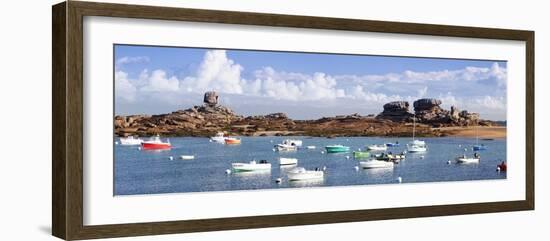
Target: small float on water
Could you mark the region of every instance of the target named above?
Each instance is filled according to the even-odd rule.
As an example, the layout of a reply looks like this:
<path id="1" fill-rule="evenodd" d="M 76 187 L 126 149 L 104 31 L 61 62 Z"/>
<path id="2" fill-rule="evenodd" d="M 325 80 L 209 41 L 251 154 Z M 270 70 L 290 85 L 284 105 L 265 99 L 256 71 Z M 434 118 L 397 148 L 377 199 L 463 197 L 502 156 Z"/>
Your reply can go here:
<path id="1" fill-rule="evenodd" d="M 241 144 L 241 139 L 240 139 L 233 137 L 226 137 L 224 141 L 225 141 L 225 144 L 232 145 L 236 145 Z"/>
<path id="2" fill-rule="evenodd" d="M 326 152 L 329 153 L 338 153 L 349 152 L 350 148 L 351 147 L 340 145 L 328 145 L 330 146 L 325 146 Z"/>
<path id="3" fill-rule="evenodd" d="M 141 139 L 133 136 L 130 136 L 126 137 L 122 137 L 118 140 L 120 140 L 120 145 L 130 146 L 131 145 L 142 145 L 140 144 L 144 141 Z"/>
<path id="4" fill-rule="evenodd" d="M 185 160 L 191 160 L 195 158 L 195 156 L 193 155 L 180 155 L 180 159 Z"/>
<path id="5" fill-rule="evenodd" d="M 383 161 L 374 159 L 371 159 L 367 161 L 363 161 L 359 163 L 360 167 L 364 169 L 385 168 L 392 168 L 394 167 L 394 163 L 392 162 Z"/>
<path id="6" fill-rule="evenodd" d="M 298 161 L 298 159 L 294 158 L 285 158 L 281 157 L 280 159 L 279 157 L 279 161 L 281 166 L 286 165 L 296 165 Z"/>
<path id="7" fill-rule="evenodd" d="M 362 158 L 366 158 L 370 157 L 370 152 L 364 151 L 354 151 L 353 154 L 355 156 L 353 157 L 357 159 Z"/>
<path id="8" fill-rule="evenodd" d="M 475 163 L 479 163 L 480 159 L 480 158 L 479 154 L 476 153 L 475 152 L 473 157 L 467 157 L 465 154 L 455 159 L 457 163 L 464 164 Z"/>
<path id="9" fill-rule="evenodd" d="M 324 172 L 316 167 L 316 170 L 306 170 L 305 168 L 301 167 L 297 167 L 287 173 L 288 179 L 290 181 L 301 181 L 305 180 L 322 179 L 324 176 Z"/>
<path id="10" fill-rule="evenodd" d="M 171 144 L 169 140 L 167 138 L 166 142 L 163 142 L 160 137 L 159 135 L 151 137 L 149 140 L 141 142 L 141 146 L 143 150 L 164 150 L 169 149 L 171 148 Z"/>
<path id="11" fill-rule="evenodd" d="M 225 138 L 226 140 L 225 134 L 223 132 L 219 132 L 214 136 L 210 137 L 210 140 L 211 142 L 222 143 L 222 144 L 225 143 Z"/>
<path id="12" fill-rule="evenodd" d="M 387 146 L 385 145 L 370 145 L 366 147 L 368 150 L 373 151 L 385 151 L 387 150 Z"/>
<path id="13" fill-rule="evenodd" d="M 316 146 L 311 145 L 309 146 L 305 147 L 308 149 L 316 149 Z"/>
<path id="14" fill-rule="evenodd" d="M 257 162 L 254 160 L 247 163 L 232 163 L 232 169 L 237 172 L 241 172 L 260 171 L 266 171 L 271 169 L 271 164 L 265 160 L 260 160 L 262 161 Z"/>

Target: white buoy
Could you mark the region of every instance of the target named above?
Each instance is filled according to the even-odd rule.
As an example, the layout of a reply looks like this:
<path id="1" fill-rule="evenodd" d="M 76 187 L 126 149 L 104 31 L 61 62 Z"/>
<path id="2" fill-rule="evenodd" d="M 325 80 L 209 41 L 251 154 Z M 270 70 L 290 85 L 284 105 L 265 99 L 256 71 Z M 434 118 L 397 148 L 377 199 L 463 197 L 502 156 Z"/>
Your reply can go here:
<path id="1" fill-rule="evenodd" d="M 274 153 L 276 150 L 275 148 L 272 149 Z"/>
<path id="2" fill-rule="evenodd" d="M 322 151 L 321 150 L 321 154 L 324 154 L 326 152 Z"/>
<path id="3" fill-rule="evenodd" d="M 469 149 L 465 148 L 464 147 L 464 151 L 467 151 Z"/>
<path id="4" fill-rule="evenodd" d="M 231 170 L 230 169 L 226 169 L 225 172 L 227 174 L 231 174 Z"/>
<path id="5" fill-rule="evenodd" d="M 501 171 L 501 168 L 499 167 L 497 167 L 496 171 L 499 172 Z"/>
<path id="6" fill-rule="evenodd" d="M 173 160 L 173 156 L 169 156 L 169 160 Z"/>
<path id="7" fill-rule="evenodd" d="M 138 150 L 141 150 L 143 148 L 139 147 L 138 146 Z"/>
<path id="8" fill-rule="evenodd" d="M 282 178 L 278 178 L 274 181 L 277 183 L 281 183 L 282 182 Z"/>
<path id="9" fill-rule="evenodd" d="M 324 171 L 326 171 L 327 167 L 325 166 L 323 166 L 322 169 Z"/>
<path id="10" fill-rule="evenodd" d="M 354 167 L 357 172 L 359 169 L 359 168 L 360 167 L 356 166 Z"/>
<path id="11" fill-rule="evenodd" d="M 361 148 L 357 148 L 358 151 L 361 151 Z"/>
<path id="12" fill-rule="evenodd" d="M 420 159 L 424 159 L 424 156 L 420 156 Z"/>
<path id="13" fill-rule="evenodd" d="M 119 144 L 118 141 L 115 141 L 115 145 L 118 145 Z"/>
<path id="14" fill-rule="evenodd" d="M 451 160 L 449 160 L 448 159 L 447 164 L 451 164 Z"/>
<path id="15" fill-rule="evenodd" d="M 461 147 L 461 144 L 459 144 L 458 147 Z"/>
<path id="16" fill-rule="evenodd" d="M 350 156 L 347 156 L 344 158 L 349 159 L 350 159 Z"/>
<path id="17" fill-rule="evenodd" d="M 402 183 L 402 177 L 398 177 L 397 179 L 398 183 Z"/>
<path id="18" fill-rule="evenodd" d="M 270 143 L 273 143 L 273 140 L 270 140 Z"/>

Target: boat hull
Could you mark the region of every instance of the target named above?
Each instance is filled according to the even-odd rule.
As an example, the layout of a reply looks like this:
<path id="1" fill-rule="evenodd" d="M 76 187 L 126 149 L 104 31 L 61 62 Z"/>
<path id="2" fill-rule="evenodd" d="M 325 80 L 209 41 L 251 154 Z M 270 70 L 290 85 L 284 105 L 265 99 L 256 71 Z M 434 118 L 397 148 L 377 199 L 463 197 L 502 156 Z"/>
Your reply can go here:
<path id="1" fill-rule="evenodd" d="M 271 164 L 269 163 L 257 163 L 253 164 L 249 163 L 234 163 L 232 164 L 232 168 L 234 171 L 241 172 L 261 171 L 266 171 L 271 169 Z"/>
<path id="2" fill-rule="evenodd" d="M 234 145 L 241 144 L 241 140 L 239 139 L 225 139 L 225 144 L 232 145 Z"/>
<path id="3" fill-rule="evenodd" d="M 353 152 L 354 158 L 366 158 L 370 157 L 370 153 L 368 152 L 363 152 L 355 151 L 357 152 Z"/>
<path id="4" fill-rule="evenodd" d="M 145 150 L 162 150 L 171 149 L 171 144 L 167 143 L 147 143 L 145 142 L 141 144 L 144 151 Z"/>
<path id="5" fill-rule="evenodd" d="M 369 146 L 365 147 L 368 149 L 366 150 L 375 151 L 385 151 L 387 150 L 387 146 L 385 145 L 383 146 Z"/>
<path id="6" fill-rule="evenodd" d="M 325 147 L 327 153 L 338 153 L 349 152 L 350 148 L 348 147 L 343 146 L 339 147 L 332 147 L 329 146 Z"/>
<path id="7" fill-rule="evenodd" d="M 280 158 L 279 161 L 280 161 L 280 165 L 297 165 L 298 159 L 294 158 Z"/>
<path id="8" fill-rule="evenodd" d="M 462 163 L 466 164 L 471 163 L 479 163 L 480 159 L 478 158 L 456 158 L 456 162 L 458 163 Z"/>
<path id="9" fill-rule="evenodd" d="M 392 168 L 394 167 L 394 163 L 392 162 L 381 161 L 375 160 L 369 160 L 371 161 L 360 162 L 360 164 L 361 168 L 366 169 L 385 168 Z"/>
<path id="10" fill-rule="evenodd" d="M 324 172 L 320 171 L 307 171 L 303 172 L 296 172 L 298 173 L 289 172 L 287 175 L 289 181 L 300 181 L 311 180 L 322 179 L 324 176 Z"/>

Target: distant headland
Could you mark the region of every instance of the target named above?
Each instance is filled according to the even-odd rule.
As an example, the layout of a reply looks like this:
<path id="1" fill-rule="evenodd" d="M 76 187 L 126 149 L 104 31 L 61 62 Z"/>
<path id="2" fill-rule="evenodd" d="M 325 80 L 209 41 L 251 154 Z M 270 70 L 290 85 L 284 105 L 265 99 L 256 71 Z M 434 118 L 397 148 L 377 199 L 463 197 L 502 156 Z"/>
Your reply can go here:
<path id="1" fill-rule="evenodd" d="M 211 136 L 218 132 L 225 132 L 231 135 L 258 136 L 286 135 L 331 137 L 344 136 L 411 136 L 414 118 L 416 117 L 416 135 L 427 137 L 453 136 L 489 138 L 506 138 L 506 127 L 500 122 L 480 119 L 479 114 L 461 110 L 453 105 L 449 111 L 440 107 L 442 100 L 427 98 L 417 100 L 413 102 L 414 113 L 409 112 L 409 101 L 396 101 L 385 104 L 380 114 L 363 116 L 358 114 L 320 118 L 316 120 L 292 120 L 284 113 L 276 113 L 247 117 L 237 114 L 229 108 L 219 105 L 219 95 L 212 90 L 204 94 L 203 105 L 159 115 L 138 115 L 114 116 L 115 135 L 120 136 L 136 135 L 147 136 L 158 134 L 166 136 Z"/>

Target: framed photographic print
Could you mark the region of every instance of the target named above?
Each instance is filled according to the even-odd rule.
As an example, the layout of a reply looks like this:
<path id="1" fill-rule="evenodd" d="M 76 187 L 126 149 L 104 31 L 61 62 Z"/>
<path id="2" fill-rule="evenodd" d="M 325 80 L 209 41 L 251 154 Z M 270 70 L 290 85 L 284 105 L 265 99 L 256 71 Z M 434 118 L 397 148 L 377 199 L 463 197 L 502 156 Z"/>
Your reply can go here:
<path id="1" fill-rule="evenodd" d="M 68 1 L 53 6 L 53 195 L 53 235 L 68 240 L 330 223 L 527 210 L 534 210 L 534 32 L 530 31 L 238 12 Z"/>

